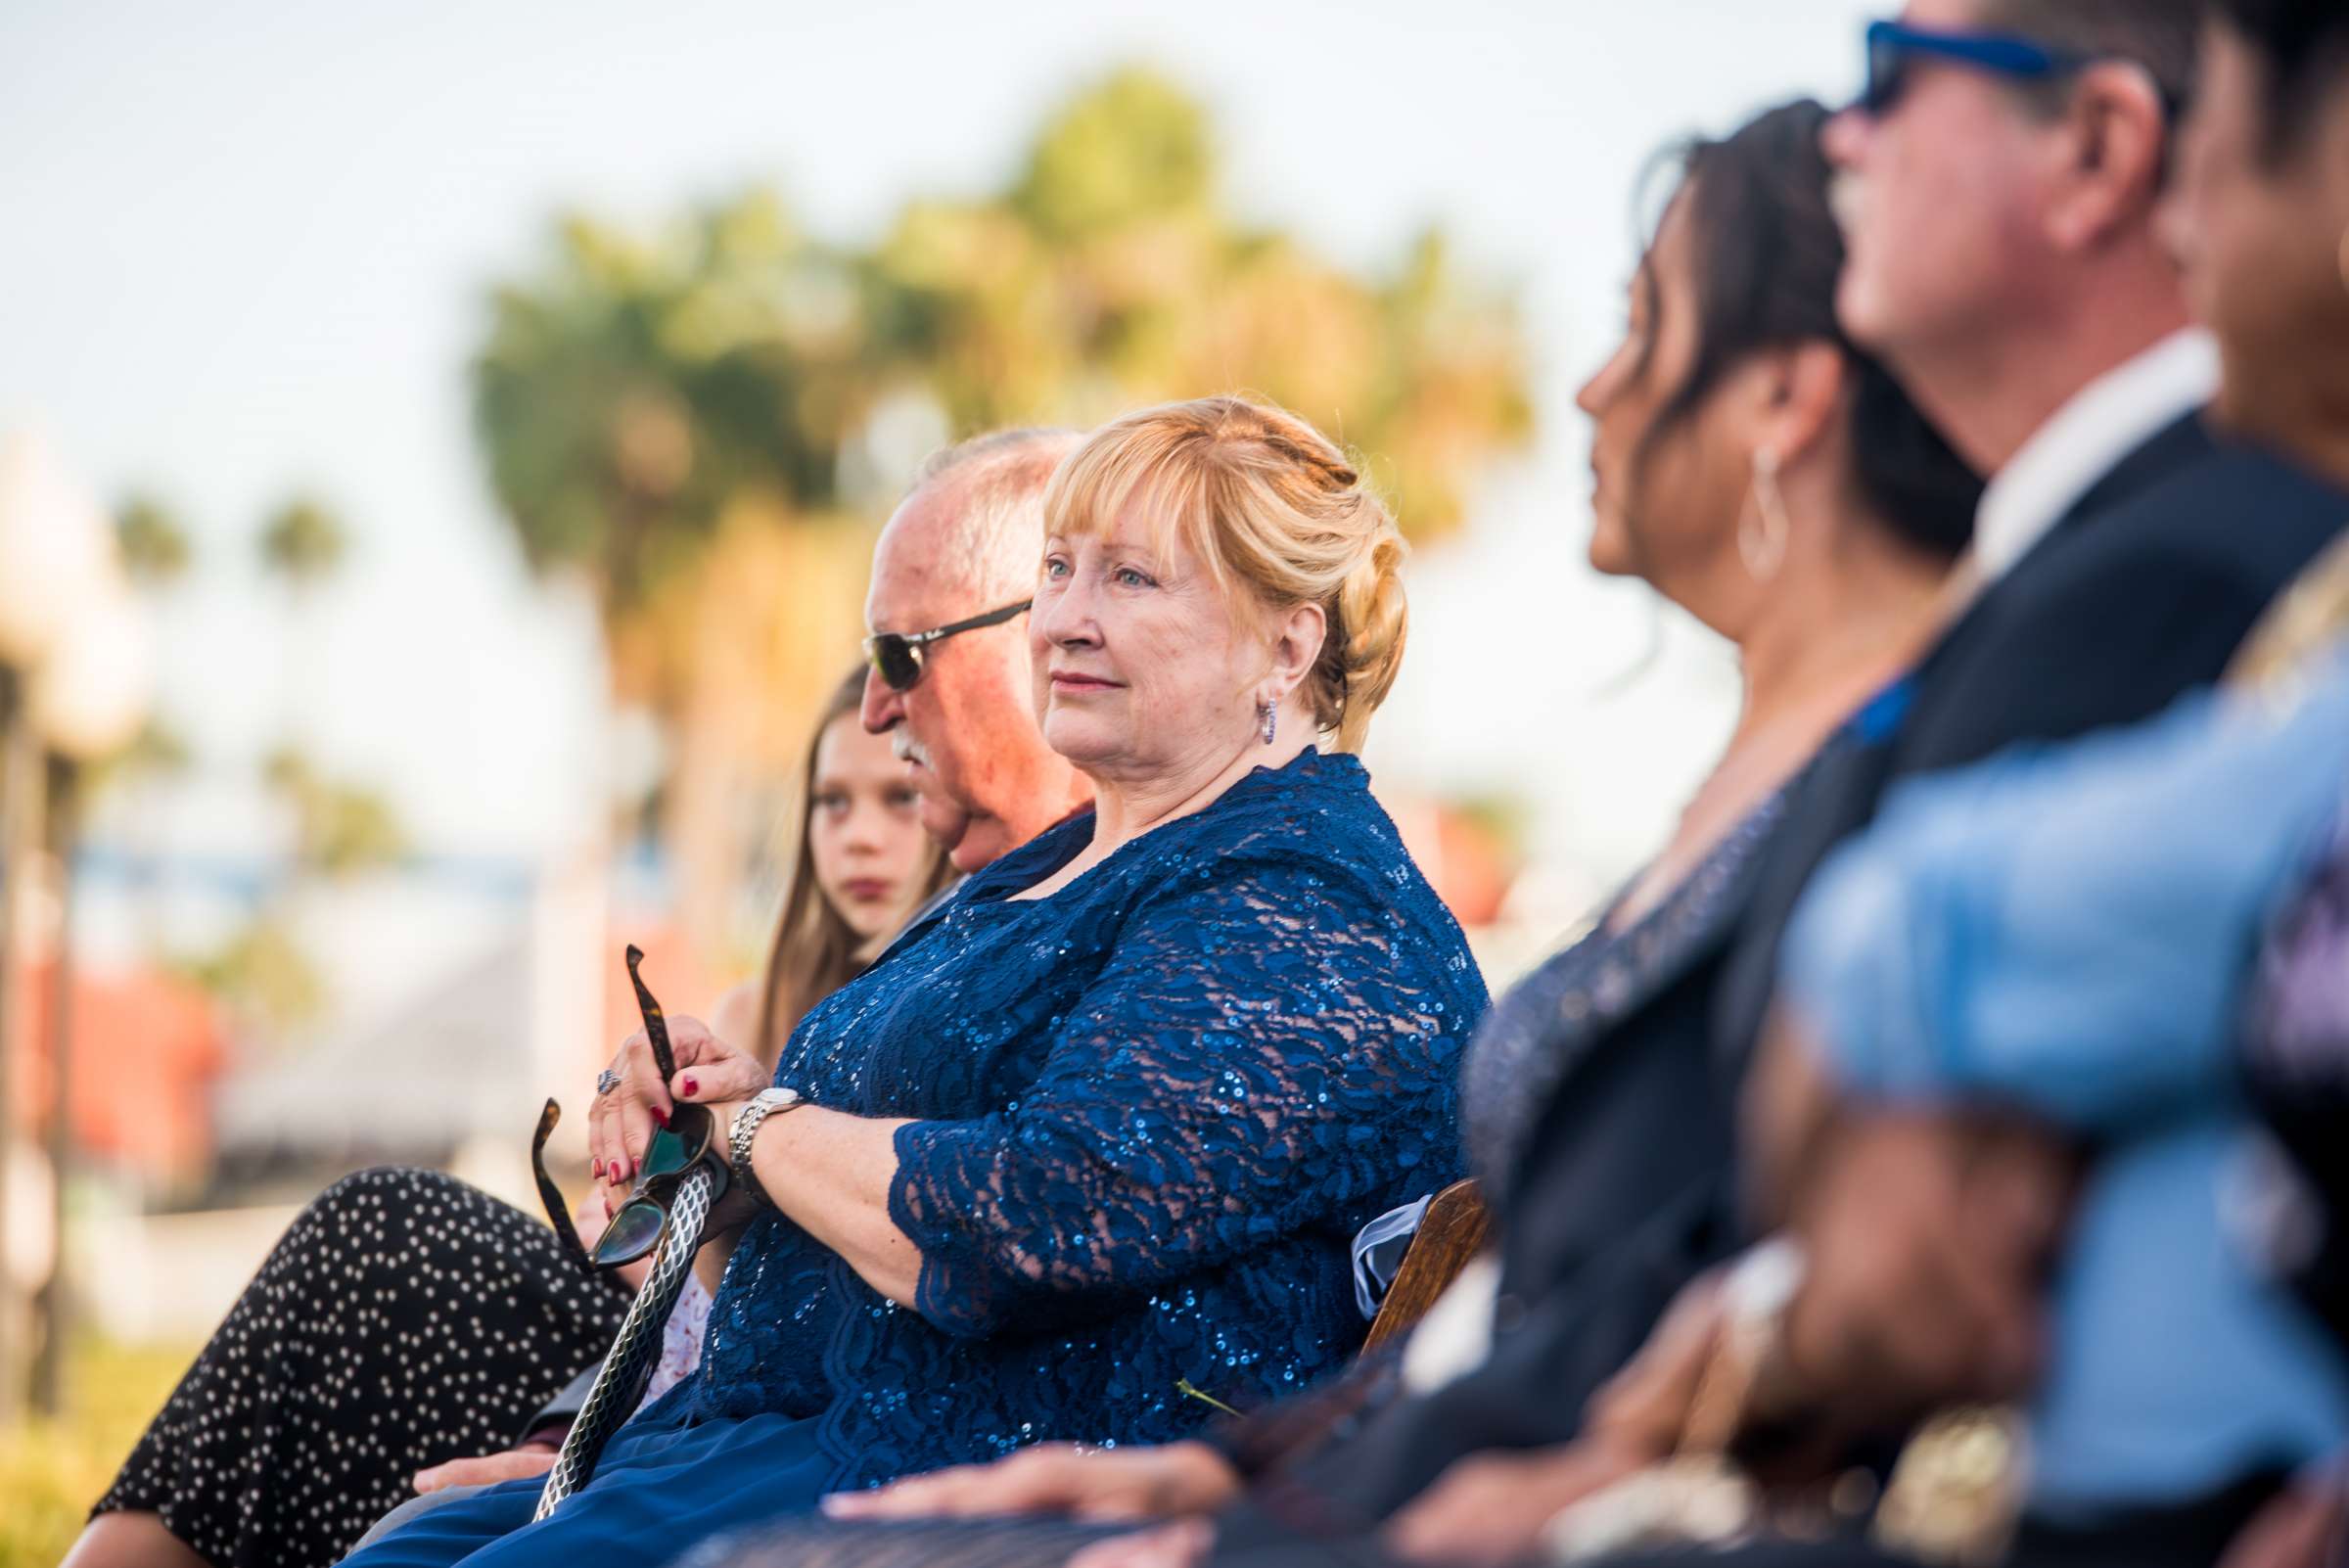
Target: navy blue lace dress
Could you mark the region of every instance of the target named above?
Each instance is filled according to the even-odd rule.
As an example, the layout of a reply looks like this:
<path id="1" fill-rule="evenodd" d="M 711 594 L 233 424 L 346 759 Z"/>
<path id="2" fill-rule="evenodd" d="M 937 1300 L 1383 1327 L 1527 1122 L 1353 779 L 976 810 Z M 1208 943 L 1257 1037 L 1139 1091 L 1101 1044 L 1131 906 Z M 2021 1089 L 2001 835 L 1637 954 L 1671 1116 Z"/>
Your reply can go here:
<path id="1" fill-rule="evenodd" d="M 1457 1058 L 1488 998 L 1461 933 L 1410 860 L 1353 757 L 1308 753 L 1281 769 L 1259 768 L 1205 809 L 1135 839 L 1048 899 L 1008 898 L 1053 874 L 1090 841 L 1089 816 L 1064 824 L 980 872 L 869 970 L 806 1015 L 783 1052 L 776 1079 L 840 1111 L 917 1119 L 898 1132 L 892 1217 L 925 1255 L 914 1309 L 891 1303 L 801 1228 L 771 1214 L 744 1233 L 713 1309 L 699 1371 L 616 1436 L 594 1480 L 542 1524 L 527 1525 L 539 1484 L 516 1482 L 429 1513 L 347 1559 L 351 1563 L 575 1568 L 578 1555 L 661 1563 L 712 1532 L 806 1509 L 824 1492 L 997 1455 L 1038 1439 L 1161 1443 L 1189 1434 L 1214 1412 L 1182 1386 L 1247 1408 L 1341 1369 L 1360 1340 L 1346 1241 L 1365 1220 L 1458 1174 Z"/>

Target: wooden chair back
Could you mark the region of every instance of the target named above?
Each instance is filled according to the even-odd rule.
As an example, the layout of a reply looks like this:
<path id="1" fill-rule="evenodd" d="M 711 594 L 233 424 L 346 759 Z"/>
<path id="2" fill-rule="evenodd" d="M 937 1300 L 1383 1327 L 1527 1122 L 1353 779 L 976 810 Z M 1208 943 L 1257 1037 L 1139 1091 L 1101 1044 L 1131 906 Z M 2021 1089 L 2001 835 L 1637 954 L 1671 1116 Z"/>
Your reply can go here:
<path id="1" fill-rule="evenodd" d="M 1443 1189 L 1432 1200 L 1371 1324 L 1363 1347 L 1365 1354 L 1413 1327 L 1483 1247 L 1491 1227 L 1491 1216 L 1475 1180 L 1463 1178 Z"/>

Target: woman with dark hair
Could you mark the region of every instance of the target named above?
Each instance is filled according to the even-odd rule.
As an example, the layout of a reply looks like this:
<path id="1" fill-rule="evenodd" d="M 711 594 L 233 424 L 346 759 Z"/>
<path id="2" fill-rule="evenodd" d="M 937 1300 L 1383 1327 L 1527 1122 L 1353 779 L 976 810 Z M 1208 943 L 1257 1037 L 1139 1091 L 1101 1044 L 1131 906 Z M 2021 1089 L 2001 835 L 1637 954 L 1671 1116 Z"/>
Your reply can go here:
<path id="1" fill-rule="evenodd" d="M 383 1168 L 346 1176 L 302 1210 L 132 1452 L 67 1561 L 74 1568 L 210 1564 L 212 1568 L 306 1568 L 341 1558 L 362 1532 L 414 1492 L 537 1473 L 551 1465 L 560 1430 L 524 1435 L 522 1427 L 576 1370 L 602 1358 L 631 1299 L 627 1280 L 584 1268 L 540 1221 L 437 1171 Z M 771 1058 L 802 1012 L 856 974 L 947 877 L 943 855 L 921 832 L 912 788 L 887 738 L 866 735 L 857 720 L 861 669 L 826 700 L 800 779 L 801 833 L 763 984 L 737 988 L 716 1012 Z M 654 1393 L 691 1369 L 710 1301 L 707 1286 L 692 1285 L 671 1316 Z"/>
<path id="2" fill-rule="evenodd" d="M 1051 1448 L 831 1502 L 834 1515 L 890 1524 L 793 1526 L 736 1547 L 743 1563 L 990 1563 L 1055 1559 L 1077 1545 L 1087 1567 L 1269 1553 L 1266 1560 L 1313 1560 L 1307 1540 L 1383 1532 L 1401 1548 L 1501 1558 L 1530 1546 L 1561 1479 L 1542 1459 L 1479 1454 L 1567 1442 L 1577 1434 L 1586 1398 L 1635 1351 L 1675 1290 L 1735 1244 L 1727 1199 L 1737 1063 L 1717 1059 L 1711 1041 L 1712 997 L 1756 855 L 1775 827 L 1779 802 L 1817 752 L 1900 674 L 1937 625 L 1945 576 L 1968 540 L 1980 484 L 1883 372 L 1843 338 L 1833 312 L 1842 251 L 1818 140 L 1824 110 L 1805 101 L 1769 112 L 1723 140 L 1694 143 L 1633 281 L 1626 340 L 1577 399 L 1595 424 L 1593 565 L 1641 579 L 1736 645 L 1746 683 L 1737 729 L 1662 853 L 1609 903 L 1594 925 L 1498 1000 L 1463 1063 L 1465 1151 L 1497 1214 L 1499 1239 L 1394 1360 L 1371 1361 L 1335 1387 L 1259 1415 L 1213 1441 L 1096 1455 Z M 1085 1545 L 1093 1533 L 1061 1523 L 978 1524 L 972 1516 L 1012 1512 L 1184 1522 Z"/>

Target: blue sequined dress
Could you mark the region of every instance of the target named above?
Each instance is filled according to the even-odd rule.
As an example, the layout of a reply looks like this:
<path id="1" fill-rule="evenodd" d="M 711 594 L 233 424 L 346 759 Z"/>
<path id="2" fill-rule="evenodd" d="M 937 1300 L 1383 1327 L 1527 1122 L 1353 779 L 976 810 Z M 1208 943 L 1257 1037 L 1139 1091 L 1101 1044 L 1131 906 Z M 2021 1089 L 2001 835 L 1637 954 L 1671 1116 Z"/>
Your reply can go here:
<path id="1" fill-rule="evenodd" d="M 891 1215 L 925 1254 L 914 1309 L 898 1307 L 792 1222 L 770 1213 L 745 1231 L 713 1308 L 700 1369 L 615 1438 L 594 1480 L 544 1523 L 526 1528 L 538 1483 L 513 1483 L 426 1514 L 347 1560 L 371 1568 L 415 1564 L 569 1568 L 590 1547 L 606 1560 L 665 1562 L 710 1532 L 807 1508 L 823 1492 L 1001 1454 L 1034 1440 L 1162 1443 L 1189 1434 L 1213 1411 L 1181 1384 L 1242 1408 L 1263 1404 L 1343 1367 L 1360 1339 L 1346 1244 L 1360 1222 L 1457 1175 L 1456 1059 L 1488 997 L 1461 932 L 1414 867 L 1353 757 L 1306 753 L 1283 768 L 1259 768 L 1203 810 L 1133 840 L 1048 899 L 1008 898 L 1051 875 L 1090 841 L 1090 816 L 1067 822 L 978 873 L 864 974 L 809 1012 L 784 1049 L 776 1077 L 822 1105 L 875 1118 L 917 1118 L 898 1133 Z"/>

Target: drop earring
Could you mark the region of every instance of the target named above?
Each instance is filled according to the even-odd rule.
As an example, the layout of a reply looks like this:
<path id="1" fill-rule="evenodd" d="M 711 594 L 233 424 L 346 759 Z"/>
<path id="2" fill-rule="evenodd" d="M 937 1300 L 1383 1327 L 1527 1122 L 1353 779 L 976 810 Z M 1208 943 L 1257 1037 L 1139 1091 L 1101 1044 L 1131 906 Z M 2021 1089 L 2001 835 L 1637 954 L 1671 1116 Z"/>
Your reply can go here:
<path id="1" fill-rule="evenodd" d="M 1277 706 L 1269 701 L 1261 701 L 1258 706 L 1258 714 L 1261 723 L 1261 734 L 1263 745 L 1269 746 L 1275 742 L 1277 719 Z"/>
<path id="2" fill-rule="evenodd" d="M 1736 536 L 1740 557 L 1748 572 L 1758 582 L 1773 578 L 1782 563 L 1791 526 L 1777 482 L 1779 459 L 1773 451 L 1760 450 L 1753 457 L 1752 492 L 1755 503 L 1754 514 L 1760 525 L 1759 530 L 1749 527 L 1747 518 L 1741 514 Z"/>

